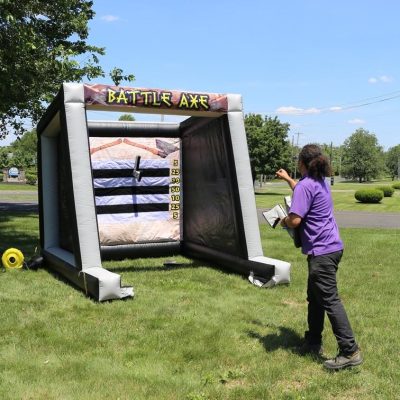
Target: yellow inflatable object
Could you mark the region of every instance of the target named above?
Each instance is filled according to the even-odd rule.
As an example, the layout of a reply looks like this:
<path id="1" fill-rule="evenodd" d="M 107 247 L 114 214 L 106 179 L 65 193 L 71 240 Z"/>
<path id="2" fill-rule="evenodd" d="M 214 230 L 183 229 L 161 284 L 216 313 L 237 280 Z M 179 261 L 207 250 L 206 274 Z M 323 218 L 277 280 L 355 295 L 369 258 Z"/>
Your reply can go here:
<path id="1" fill-rule="evenodd" d="M 1 259 L 2 261 L 3 266 L 7 269 L 17 269 L 22 268 L 24 261 L 24 257 L 23 253 L 19 250 L 15 248 L 8 248 L 3 254 Z"/>

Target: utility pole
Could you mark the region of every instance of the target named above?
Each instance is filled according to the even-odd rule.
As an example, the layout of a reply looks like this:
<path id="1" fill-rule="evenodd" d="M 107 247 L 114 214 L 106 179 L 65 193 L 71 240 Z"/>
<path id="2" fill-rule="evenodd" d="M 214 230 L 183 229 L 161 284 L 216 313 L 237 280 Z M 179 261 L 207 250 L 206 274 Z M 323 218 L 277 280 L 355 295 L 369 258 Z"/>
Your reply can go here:
<path id="1" fill-rule="evenodd" d="M 294 179 L 296 179 L 297 171 L 297 163 L 298 155 L 297 153 L 296 157 L 293 157 L 295 166 L 294 167 Z M 299 140 L 299 135 L 303 134 L 299 132 L 295 133 L 297 134 L 296 149 L 296 154 L 298 150 Z"/>
<path id="2" fill-rule="evenodd" d="M 334 183 L 334 176 L 332 168 L 332 159 L 333 149 L 333 145 L 331 141 L 330 148 L 330 165 L 331 175 L 330 179 L 331 187 Z"/>
<path id="3" fill-rule="evenodd" d="M 294 148 L 294 135 L 292 135 L 292 156 L 291 154 L 292 161 L 291 178 L 295 178 L 294 174 L 293 176 L 296 167 L 295 166 Z"/>
<path id="4" fill-rule="evenodd" d="M 397 168 L 398 166 L 397 171 L 398 169 L 397 174 L 397 178 L 399 181 L 400 177 L 400 156 L 398 156 L 398 161 Z"/>
<path id="5" fill-rule="evenodd" d="M 297 147 L 299 146 L 299 135 L 304 134 L 300 132 L 295 133 L 297 134 L 296 148 Z"/>

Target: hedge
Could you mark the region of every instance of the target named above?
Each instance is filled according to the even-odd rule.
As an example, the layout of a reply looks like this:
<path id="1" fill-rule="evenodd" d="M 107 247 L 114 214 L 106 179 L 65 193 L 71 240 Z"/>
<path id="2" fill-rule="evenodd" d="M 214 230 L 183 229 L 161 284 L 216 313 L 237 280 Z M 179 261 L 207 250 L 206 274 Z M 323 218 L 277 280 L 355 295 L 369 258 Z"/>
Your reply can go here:
<path id="1" fill-rule="evenodd" d="M 382 190 L 374 189 L 362 189 L 355 192 L 355 199 L 362 203 L 378 203 L 383 199 L 384 195 L 384 194 Z"/>
<path id="2" fill-rule="evenodd" d="M 393 188 L 390 186 L 379 186 L 375 188 L 383 192 L 385 198 L 386 197 L 390 197 L 392 196 L 394 192 L 394 188 Z"/>
<path id="3" fill-rule="evenodd" d="M 396 182 L 398 183 L 395 183 L 391 186 L 395 189 L 400 190 L 400 182 Z"/>

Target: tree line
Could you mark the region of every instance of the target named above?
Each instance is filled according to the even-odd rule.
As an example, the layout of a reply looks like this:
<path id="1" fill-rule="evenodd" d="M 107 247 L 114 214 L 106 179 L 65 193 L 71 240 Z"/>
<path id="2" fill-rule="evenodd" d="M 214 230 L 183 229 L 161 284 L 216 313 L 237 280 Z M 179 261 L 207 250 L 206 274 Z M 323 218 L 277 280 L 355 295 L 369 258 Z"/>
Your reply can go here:
<path id="1" fill-rule="evenodd" d="M 379 143 L 376 135 L 360 127 L 345 140 L 341 146 L 335 146 L 325 143 L 318 143 L 330 161 L 333 175 L 339 175 L 350 180 L 356 180 L 361 183 L 388 176 L 393 180 L 397 177 L 399 180 L 400 158 L 400 144 L 390 148 L 385 152 Z M 277 117 L 262 116 L 258 114 L 247 114 L 245 118 L 245 126 L 248 144 L 252 175 L 254 181 L 261 175 L 273 178 L 277 169 L 284 168 L 293 176 L 297 175 L 297 156 L 300 149 L 289 141 L 289 135 L 290 125 L 279 121 Z"/>
<path id="2" fill-rule="evenodd" d="M 340 147 L 325 143 L 319 143 L 322 150 L 330 161 L 333 175 L 340 176 L 350 180 L 356 180 L 361 183 L 384 177 L 390 177 L 393 181 L 397 176 L 399 180 L 400 158 L 400 144 L 390 148 L 385 153 L 375 134 L 359 127 Z M 289 141 L 290 124 L 281 122 L 277 117 L 270 117 L 257 114 L 246 114 L 245 119 L 245 127 L 248 145 L 251 169 L 253 181 L 262 176 L 272 179 L 279 168 L 284 168 L 293 176 L 298 177 L 297 158 L 300 149 Z M 36 156 L 37 138 L 35 130 L 26 133 L 7 147 L 0 147 L 0 169 L 14 167 L 27 169 L 30 174 L 36 174 Z M 135 120 L 129 113 L 120 116 L 119 120 Z"/>

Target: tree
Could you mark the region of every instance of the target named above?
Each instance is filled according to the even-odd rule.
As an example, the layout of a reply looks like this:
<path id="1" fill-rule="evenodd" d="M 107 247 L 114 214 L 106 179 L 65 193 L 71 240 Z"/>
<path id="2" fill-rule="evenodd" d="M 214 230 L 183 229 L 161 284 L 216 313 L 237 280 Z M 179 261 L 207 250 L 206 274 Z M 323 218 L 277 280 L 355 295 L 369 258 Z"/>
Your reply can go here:
<path id="1" fill-rule="evenodd" d="M 89 80 L 106 75 L 100 65 L 98 56 L 105 54 L 105 48 L 89 45 L 86 41 L 88 37 L 88 22 L 96 15 L 92 9 L 93 2 L 89 0 L 0 0 L 0 138 L 4 138 L 11 130 L 19 136 L 24 132 L 27 118 L 34 124 L 39 120 L 46 106 L 58 91 L 63 81 L 78 82 L 85 78 Z M 108 74 L 117 86 L 122 80 L 133 81 L 134 75 L 124 75 L 120 68 L 115 68 Z M 79 62 L 79 57 L 85 60 Z"/>
<path id="2" fill-rule="evenodd" d="M 254 182 L 258 174 L 264 174 L 272 177 L 279 168 L 285 168 L 290 170 L 291 159 L 290 154 L 290 143 L 288 139 L 289 124 L 285 123 L 281 123 L 277 117 L 272 118 L 265 116 L 264 118 L 258 114 L 249 114 L 245 116 L 245 126 L 249 152 L 253 180 Z"/>
<path id="3" fill-rule="evenodd" d="M 337 176 L 341 174 L 342 147 L 340 146 L 334 146 L 331 144 L 322 143 L 324 144 L 320 144 L 320 146 L 324 155 L 328 157 L 332 170 L 332 174 Z"/>
<path id="4" fill-rule="evenodd" d="M 342 162 L 342 173 L 346 178 L 357 179 L 361 183 L 379 177 L 385 171 L 383 149 L 379 144 L 375 134 L 369 133 L 369 131 L 359 128 L 348 138 L 345 141 L 343 145 Z"/>
<path id="5" fill-rule="evenodd" d="M 11 167 L 10 166 L 10 162 L 12 155 L 11 149 L 7 146 L 3 146 L 5 147 L 0 147 L 0 169 L 7 168 Z"/>
<path id="6" fill-rule="evenodd" d="M 20 138 L 19 138 L 13 142 L 8 146 L 0 147 L 0 168 L 6 168 L 15 167 L 27 169 L 27 168 L 32 167 L 36 168 L 37 160 L 37 137 L 36 132 L 34 129 L 33 131 L 27 132 Z"/>
<path id="7" fill-rule="evenodd" d="M 135 117 L 131 114 L 122 114 L 119 118 L 118 120 L 121 121 L 135 121 Z"/>
<path id="8" fill-rule="evenodd" d="M 25 168 L 36 166 L 37 162 L 37 137 L 36 130 L 32 130 L 32 131 L 24 133 L 23 136 L 11 143 L 10 148 L 12 155 L 13 153 L 12 162 L 16 163 L 18 167 Z"/>
<path id="9" fill-rule="evenodd" d="M 37 135 L 36 130 L 32 130 L 32 131 L 27 132 L 21 137 L 16 140 L 10 144 L 11 149 L 20 150 L 23 152 L 36 155 L 37 143 Z"/>
<path id="10" fill-rule="evenodd" d="M 386 155 L 386 166 L 389 172 L 392 179 L 393 181 L 397 175 L 397 179 L 400 179 L 399 173 L 400 165 L 400 145 L 397 145 L 389 149 Z"/>
<path id="11" fill-rule="evenodd" d="M 15 167 L 25 170 L 25 176 L 28 184 L 36 184 L 37 178 L 37 135 L 35 130 L 25 133 L 22 137 L 17 139 L 8 146 L 4 147 L 0 147 L 0 169 Z"/>

